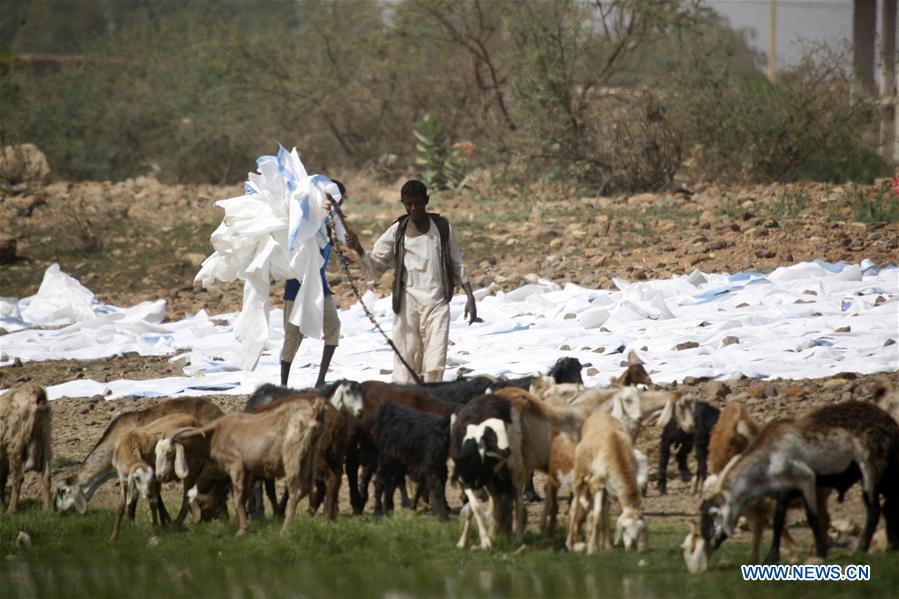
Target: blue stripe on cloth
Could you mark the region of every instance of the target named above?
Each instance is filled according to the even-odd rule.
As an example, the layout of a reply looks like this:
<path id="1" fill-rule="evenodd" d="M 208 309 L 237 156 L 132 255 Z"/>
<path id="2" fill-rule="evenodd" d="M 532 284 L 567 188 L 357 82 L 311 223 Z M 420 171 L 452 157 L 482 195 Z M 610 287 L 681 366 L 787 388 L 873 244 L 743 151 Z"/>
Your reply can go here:
<path id="1" fill-rule="evenodd" d="M 329 288 L 326 277 L 326 272 L 332 250 L 332 244 L 329 243 L 319 250 L 324 260 L 320 272 L 324 295 L 332 295 L 333 291 Z M 284 301 L 295 301 L 301 285 L 297 279 L 290 279 L 285 282 Z"/>

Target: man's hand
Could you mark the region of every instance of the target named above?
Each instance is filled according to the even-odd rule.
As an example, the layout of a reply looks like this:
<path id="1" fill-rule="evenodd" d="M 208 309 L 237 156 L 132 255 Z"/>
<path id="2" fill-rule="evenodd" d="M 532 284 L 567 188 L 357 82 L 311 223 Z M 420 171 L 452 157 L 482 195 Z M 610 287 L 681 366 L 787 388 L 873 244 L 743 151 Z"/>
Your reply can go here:
<path id="1" fill-rule="evenodd" d="M 471 288 L 470 283 L 464 283 L 463 288 L 466 293 L 468 299 L 467 300 L 464 312 L 464 316 L 469 320 L 469 325 L 470 325 L 476 322 L 484 322 L 477 315 L 476 301 Z"/>

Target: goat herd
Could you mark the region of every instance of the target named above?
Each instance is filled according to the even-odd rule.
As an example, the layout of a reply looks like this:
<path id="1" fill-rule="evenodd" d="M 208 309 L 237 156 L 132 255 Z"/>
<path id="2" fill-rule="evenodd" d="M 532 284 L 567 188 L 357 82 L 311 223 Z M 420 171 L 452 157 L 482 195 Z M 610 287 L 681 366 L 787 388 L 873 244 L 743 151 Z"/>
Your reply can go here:
<path id="1" fill-rule="evenodd" d="M 867 551 L 882 512 L 890 549 L 899 545 L 899 393 L 881 393 L 880 403 L 852 401 L 828 405 L 796 419 L 757 424 L 737 401 L 720 410 L 672 391 L 656 390 L 640 365 L 631 366 L 607 388 L 584 388 L 577 359 L 561 358 L 547 375 L 510 380 L 480 377 L 422 386 L 343 381 L 303 392 L 265 384 L 249 397 L 244 412 L 226 414 L 206 398 L 176 398 L 116 417 L 73 475 L 58 483 L 54 504 L 60 512 L 74 507 L 81 514 L 100 484 L 117 476 L 122 491 L 111 535 L 116 539 L 125 510 L 132 520 L 139 497 L 147 499 L 154 524 L 171 522 L 160 495 L 161 483 L 181 482 L 182 502 L 175 523 L 227 517 L 227 497 L 232 494 L 240 535 L 246 533 L 249 517 L 264 515 L 263 489 L 275 514 L 283 516 L 282 532 L 290 526 L 299 501 L 308 495 L 310 514 L 322 507 L 327 519 L 337 517 L 339 489 L 345 470 L 353 513 L 363 513 L 373 478 L 375 514 L 392 512 L 397 489 L 405 505 L 416 508 L 423 499 L 441 521 L 449 517 L 445 488 L 449 474 L 464 492 L 458 548 L 466 548 L 472 521 L 476 524 L 481 549 L 490 549 L 496 534 L 513 534 L 522 545 L 527 523 L 525 502 L 535 470 L 548 474 L 540 531 L 554 536 L 561 487 L 570 486 L 566 548 L 590 553 L 613 544 L 640 550 L 647 546 L 648 530 L 640 509 L 647 482 L 647 458 L 633 446 L 642 424 L 655 415 L 663 428 L 659 469 L 659 492 L 666 493 L 667 463 L 673 446 L 683 481 L 688 481 L 687 454 L 695 447 L 699 467 L 693 490 L 702 482 L 700 520 L 682 544 L 688 571 L 705 571 L 711 552 L 734 532 L 742 515 L 753 534 L 751 559 L 757 562 L 762 529 L 773 525 L 773 542 L 766 561 L 777 562 L 786 513 L 792 507 L 803 506 L 814 536 L 816 556 L 824 557 L 828 549 L 828 495 L 835 489 L 840 499 L 855 482 L 861 482 L 867 519 L 857 547 Z M 0 507 L 5 500 L 5 483 L 11 474 L 12 488 L 8 511 L 16 512 L 24 472 L 41 472 L 45 510 L 50 507 L 51 418 L 45 390 L 29 383 L 0 395 Z M 611 535 L 610 504 L 614 498 L 621 508 Z M 279 500 L 274 481 L 285 478 L 285 492 Z M 407 496 L 407 478 L 415 495 Z"/>

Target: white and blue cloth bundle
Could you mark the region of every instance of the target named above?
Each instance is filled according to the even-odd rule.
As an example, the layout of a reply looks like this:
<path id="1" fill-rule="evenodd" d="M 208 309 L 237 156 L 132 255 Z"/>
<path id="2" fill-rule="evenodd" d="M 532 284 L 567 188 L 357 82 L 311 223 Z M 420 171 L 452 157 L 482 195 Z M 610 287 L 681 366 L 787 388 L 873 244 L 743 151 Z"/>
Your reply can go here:
<path id="1" fill-rule="evenodd" d="M 276 156 L 262 156 L 257 161 L 257 173 L 249 173 L 244 195 L 214 202 L 225 211 L 224 219 L 210 237 L 214 252 L 203 263 L 195 279 L 205 287 L 217 281 L 232 282 L 239 279 L 245 281 L 242 308 L 234 326 L 235 338 L 241 345 L 241 369 L 252 370 L 257 363 L 269 337 L 269 292 L 271 280 L 297 279 L 302 284 L 289 321 L 298 326 L 303 335 L 319 339 L 323 336 L 323 289 L 319 274 L 322 263 L 321 249 L 328 241 L 326 218 L 332 218 L 339 241 L 345 241 L 345 230 L 335 211 L 328 206 L 328 195 L 339 203 L 343 199 L 336 184 L 326 176 L 308 174 L 295 147 L 289 152 L 280 146 Z"/>

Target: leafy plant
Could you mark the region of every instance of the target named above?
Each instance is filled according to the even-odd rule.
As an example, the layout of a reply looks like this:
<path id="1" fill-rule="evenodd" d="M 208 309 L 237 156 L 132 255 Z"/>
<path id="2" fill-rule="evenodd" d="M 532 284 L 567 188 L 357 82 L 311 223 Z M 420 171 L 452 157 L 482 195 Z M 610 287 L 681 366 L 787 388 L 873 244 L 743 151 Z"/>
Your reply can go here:
<path id="1" fill-rule="evenodd" d="M 768 209 L 768 214 L 775 218 L 794 218 L 800 214 L 803 210 L 809 206 L 810 202 L 809 194 L 803 189 L 785 192 L 777 197 Z"/>
<path id="2" fill-rule="evenodd" d="M 453 145 L 449 134 L 432 113 L 426 113 L 413 132 L 417 140 L 416 148 L 417 154 L 416 163 L 419 169 L 419 175 L 429 188 L 436 190 L 442 190 L 454 187 L 460 183 L 466 174 L 466 161 L 461 148 L 457 145 Z"/>

